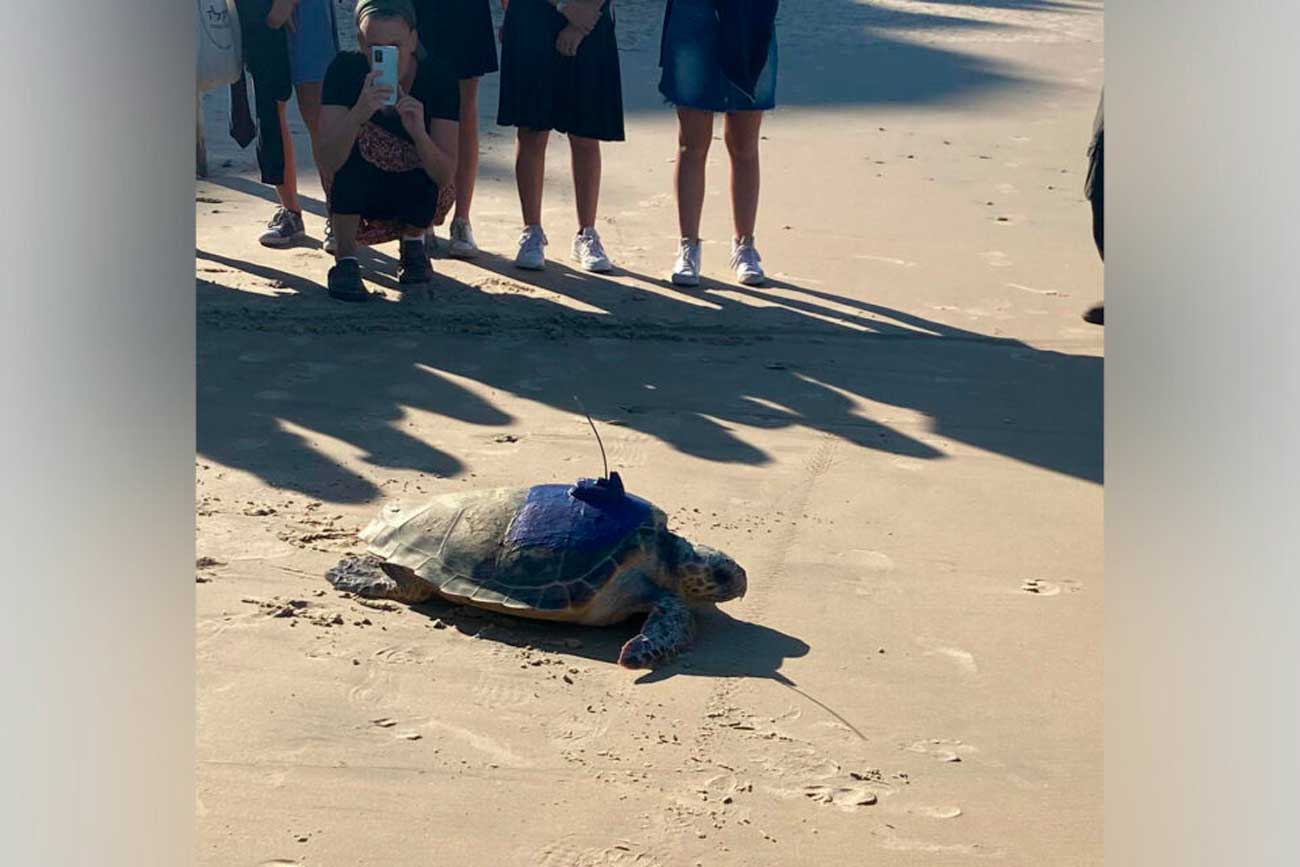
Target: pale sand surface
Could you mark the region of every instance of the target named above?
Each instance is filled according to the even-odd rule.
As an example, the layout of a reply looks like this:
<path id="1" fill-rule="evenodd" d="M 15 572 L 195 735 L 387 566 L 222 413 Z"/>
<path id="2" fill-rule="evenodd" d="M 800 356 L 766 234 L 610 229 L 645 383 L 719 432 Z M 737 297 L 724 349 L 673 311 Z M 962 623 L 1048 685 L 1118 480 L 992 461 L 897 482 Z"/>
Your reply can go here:
<path id="1" fill-rule="evenodd" d="M 673 118 L 655 94 L 660 3 L 619 0 L 629 142 L 606 148 L 601 230 L 620 273 L 595 279 L 565 266 L 572 214 L 565 142 L 555 139 L 546 211 L 552 269 L 536 278 L 510 268 L 518 222 L 509 131 L 495 129 L 496 76 L 483 83 L 484 155 L 474 228 L 488 255 L 473 265 L 439 259 L 434 298 L 401 298 L 391 274 L 374 278 L 386 299 L 363 308 L 331 303 L 322 290 L 330 260 L 312 244 L 269 251 L 255 241 L 272 209 L 252 158 L 225 137 L 225 94 L 205 98 L 214 177 L 197 184 L 199 333 L 198 550 L 197 622 L 200 865 L 896 865 L 1101 863 L 1102 508 L 1101 441 L 1102 332 L 1078 317 L 1102 292 L 1082 189 L 1085 149 L 1102 77 L 1100 2 L 787 2 L 781 18 L 781 109 L 767 119 L 759 242 L 773 283 L 755 291 L 727 284 L 727 156 L 717 142 L 705 219 L 707 292 L 677 292 L 661 282 L 674 254 Z M 485 486 L 564 481 L 600 472 L 599 452 L 572 399 L 578 393 L 598 420 L 613 464 L 634 491 L 664 506 L 682 533 L 731 552 L 750 572 L 749 596 L 705 617 L 695 652 L 649 678 L 611 662 L 635 625 L 604 630 L 532 625 L 438 605 L 384 610 L 339 597 L 320 578 L 384 500 Z M 320 238 L 323 196 L 307 167 L 308 233 Z M 291 617 L 268 616 L 291 599 L 306 603 Z M 391 270 L 391 244 L 373 258 Z"/>

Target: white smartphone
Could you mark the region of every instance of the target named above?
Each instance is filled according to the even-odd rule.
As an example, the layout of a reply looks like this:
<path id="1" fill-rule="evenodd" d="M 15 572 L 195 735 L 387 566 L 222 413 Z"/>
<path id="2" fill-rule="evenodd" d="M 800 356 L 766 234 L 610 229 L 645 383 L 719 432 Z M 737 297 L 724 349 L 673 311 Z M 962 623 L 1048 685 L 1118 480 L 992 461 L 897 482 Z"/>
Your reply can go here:
<path id="1" fill-rule="evenodd" d="M 390 92 L 385 103 L 390 106 L 395 105 L 397 98 L 398 74 L 398 50 L 396 46 L 374 46 L 371 50 L 371 56 L 372 68 L 380 73 L 376 81 L 378 85 L 389 88 Z"/>

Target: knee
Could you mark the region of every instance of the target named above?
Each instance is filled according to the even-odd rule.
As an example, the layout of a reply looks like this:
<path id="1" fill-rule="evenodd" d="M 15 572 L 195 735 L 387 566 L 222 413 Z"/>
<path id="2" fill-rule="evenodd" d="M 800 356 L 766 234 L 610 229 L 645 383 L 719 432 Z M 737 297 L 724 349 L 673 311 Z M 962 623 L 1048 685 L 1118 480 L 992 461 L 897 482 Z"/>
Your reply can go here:
<path id="1" fill-rule="evenodd" d="M 735 162 L 745 162 L 756 161 L 759 155 L 758 140 L 753 136 L 742 136 L 727 132 L 725 136 L 725 142 L 731 159 Z"/>
<path id="2" fill-rule="evenodd" d="M 682 132 L 679 136 L 679 158 L 688 161 L 704 161 L 707 157 L 711 142 L 711 135 L 695 135 Z"/>

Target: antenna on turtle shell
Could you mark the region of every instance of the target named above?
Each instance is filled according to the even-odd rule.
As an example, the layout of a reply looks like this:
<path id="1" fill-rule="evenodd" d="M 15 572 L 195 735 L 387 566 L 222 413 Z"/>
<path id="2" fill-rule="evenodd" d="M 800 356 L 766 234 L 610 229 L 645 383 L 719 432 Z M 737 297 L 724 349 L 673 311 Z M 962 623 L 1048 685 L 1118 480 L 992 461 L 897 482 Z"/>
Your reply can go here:
<path id="1" fill-rule="evenodd" d="M 604 469 L 604 478 L 608 479 L 610 476 L 608 463 L 604 447 L 597 429 L 592 418 L 579 397 L 575 395 L 574 399 L 586 417 L 596 437 L 601 452 Z"/>

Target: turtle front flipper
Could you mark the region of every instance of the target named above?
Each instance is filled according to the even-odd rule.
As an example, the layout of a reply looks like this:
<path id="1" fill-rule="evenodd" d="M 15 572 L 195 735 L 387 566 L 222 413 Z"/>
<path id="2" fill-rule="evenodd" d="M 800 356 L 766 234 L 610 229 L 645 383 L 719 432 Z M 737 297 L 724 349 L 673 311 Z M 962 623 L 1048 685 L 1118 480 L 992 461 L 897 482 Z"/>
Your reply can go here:
<path id="1" fill-rule="evenodd" d="M 624 668 L 637 669 L 651 668 L 678 654 L 688 647 L 694 636 L 694 617 L 686 603 L 679 597 L 664 591 L 657 595 L 640 633 L 625 644 L 620 653 L 619 662 Z"/>
<path id="2" fill-rule="evenodd" d="M 407 569 L 390 566 L 375 556 L 368 555 L 360 557 L 349 557 L 341 560 L 325 574 L 326 579 L 338 590 L 353 593 L 366 598 L 387 599 L 412 604 L 426 601 L 437 594 L 434 588 Z"/>

